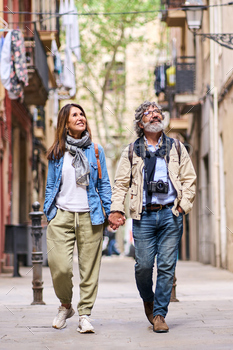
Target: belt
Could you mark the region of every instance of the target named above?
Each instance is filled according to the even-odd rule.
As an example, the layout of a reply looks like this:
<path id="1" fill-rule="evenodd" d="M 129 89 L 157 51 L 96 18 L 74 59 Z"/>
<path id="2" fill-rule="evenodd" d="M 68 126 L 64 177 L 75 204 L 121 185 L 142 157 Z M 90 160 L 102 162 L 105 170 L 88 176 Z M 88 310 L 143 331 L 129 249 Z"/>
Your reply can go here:
<path id="1" fill-rule="evenodd" d="M 149 211 L 156 211 L 163 210 L 161 209 L 167 208 L 174 205 L 173 201 L 172 203 L 164 204 L 166 205 L 156 204 L 150 204 L 146 206 L 144 206 L 143 205 L 142 210 Z"/>

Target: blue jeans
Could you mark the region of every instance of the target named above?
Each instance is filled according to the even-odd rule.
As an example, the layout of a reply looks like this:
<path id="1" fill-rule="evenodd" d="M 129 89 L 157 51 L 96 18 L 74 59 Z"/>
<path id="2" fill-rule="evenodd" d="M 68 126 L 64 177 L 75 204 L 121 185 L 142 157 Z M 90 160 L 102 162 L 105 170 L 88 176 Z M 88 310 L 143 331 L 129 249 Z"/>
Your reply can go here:
<path id="1" fill-rule="evenodd" d="M 114 253 L 117 255 L 120 255 L 120 252 L 117 250 L 116 245 L 116 241 L 115 239 L 111 239 L 108 244 L 107 255 L 110 256 Z"/>
<path id="2" fill-rule="evenodd" d="M 135 257 L 136 261 L 135 268 L 135 277 L 138 290 L 143 301 L 154 302 L 153 316 L 160 315 L 165 317 L 168 311 L 168 307 L 170 300 L 176 263 L 178 252 L 178 247 L 183 231 L 183 215 L 181 214 L 177 217 L 172 213 L 171 208 L 165 208 L 156 212 L 142 212 L 141 220 L 133 220 L 133 233 L 135 248 Z M 153 270 L 155 258 L 157 255 L 157 280 L 155 294 L 153 291 Z"/>

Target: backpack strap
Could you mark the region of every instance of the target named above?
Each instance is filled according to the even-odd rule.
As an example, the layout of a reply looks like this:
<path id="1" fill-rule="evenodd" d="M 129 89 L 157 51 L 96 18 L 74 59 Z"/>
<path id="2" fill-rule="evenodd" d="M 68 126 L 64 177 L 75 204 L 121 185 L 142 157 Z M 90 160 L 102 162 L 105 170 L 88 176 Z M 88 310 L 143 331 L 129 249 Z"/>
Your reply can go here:
<path id="1" fill-rule="evenodd" d="M 181 158 L 181 150 L 180 141 L 179 140 L 174 138 L 176 150 L 177 150 L 179 160 L 179 164 L 180 166 Z"/>
<path id="2" fill-rule="evenodd" d="M 134 143 L 130 143 L 128 153 L 128 158 L 130 162 L 131 168 L 130 180 L 129 187 L 131 187 L 132 183 L 132 169 L 133 153 Z"/>
<path id="3" fill-rule="evenodd" d="M 99 179 L 102 179 L 102 175 L 101 166 L 99 158 L 98 144 L 94 143 L 95 154 L 97 161 L 98 171 L 98 175 Z"/>

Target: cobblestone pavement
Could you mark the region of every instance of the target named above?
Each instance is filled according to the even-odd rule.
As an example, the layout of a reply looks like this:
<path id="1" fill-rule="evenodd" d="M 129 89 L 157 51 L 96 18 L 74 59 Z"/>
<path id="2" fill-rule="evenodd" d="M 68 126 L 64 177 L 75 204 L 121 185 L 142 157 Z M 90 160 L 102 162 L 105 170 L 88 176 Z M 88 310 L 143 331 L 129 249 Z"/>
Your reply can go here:
<path id="1" fill-rule="evenodd" d="M 58 302 L 54 293 L 48 267 L 43 267 L 43 278 L 44 284 L 43 299 L 47 305 L 30 306 L 33 298 L 32 289 L 32 272 L 31 267 L 20 267 L 21 278 L 12 278 L 10 274 L 0 274 L 0 349 L 47 350 L 59 349 L 96 350 L 110 350 L 127 349 L 131 350 L 144 349 L 215 350 L 233 349 L 233 273 L 195 262 L 179 261 L 176 269 L 177 281 L 176 295 L 180 302 L 170 304 L 166 320 L 171 330 L 166 334 L 154 333 L 144 314 L 142 303 L 136 288 L 134 278 L 134 259 L 124 257 L 104 257 L 102 262 L 98 296 L 92 315 L 92 322 L 95 328 L 95 334 L 79 334 L 76 330 L 78 323 L 78 316 L 77 312 L 71 319 L 67 320 L 67 328 L 60 330 L 56 330 L 51 327 L 52 321 L 57 312 Z M 77 261 L 74 261 L 74 288 L 73 305 L 75 309 L 79 298 Z"/>

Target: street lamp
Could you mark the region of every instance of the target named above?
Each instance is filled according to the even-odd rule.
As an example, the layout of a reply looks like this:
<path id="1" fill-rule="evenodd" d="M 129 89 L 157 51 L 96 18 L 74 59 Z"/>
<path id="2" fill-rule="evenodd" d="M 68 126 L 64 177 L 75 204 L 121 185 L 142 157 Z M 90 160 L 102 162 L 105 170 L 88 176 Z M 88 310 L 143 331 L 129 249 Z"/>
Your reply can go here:
<path id="1" fill-rule="evenodd" d="M 205 6 L 193 5 L 186 5 L 185 3 L 184 10 L 186 13 L 186 19 L 189 30 L 195 33 L 202 27 L 203 14 L 203 10 L 207 8 Z"/>
<path id="2" fill-rule="evenodd" d="M 233 34 L 231 33 L 196 33 L 201 29 L 202 25 L 203 15 L 203 11 L 207 9 L 207 7 L 202 4 L 202 0 L 197 1 L 193 0 L 195 1 L 189 0 L 192 1 L 191 3 L 186 1 L 186 2 L 182 9 L 185 11 L 186 15 L 186 20 L 189 30 L 195 34 L 193 35 L 199 35 L 209 39 L 213 40 L 222 46 L 233 50 Z"/>

